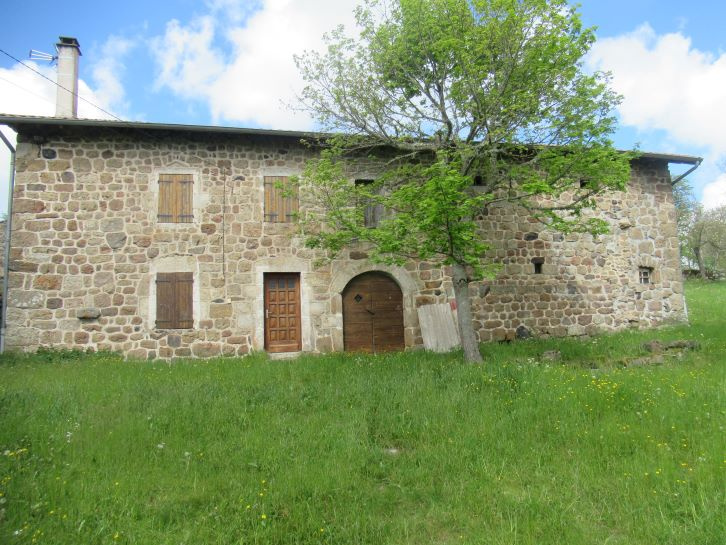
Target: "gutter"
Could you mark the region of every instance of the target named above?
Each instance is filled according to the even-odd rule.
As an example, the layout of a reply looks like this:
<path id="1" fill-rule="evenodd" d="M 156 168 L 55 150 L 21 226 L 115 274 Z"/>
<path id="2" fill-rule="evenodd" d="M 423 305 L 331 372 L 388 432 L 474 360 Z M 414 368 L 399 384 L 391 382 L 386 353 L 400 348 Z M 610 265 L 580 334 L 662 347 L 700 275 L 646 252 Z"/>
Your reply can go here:
<path id="1" fill-rule="evenodd" d="M 684 173 L 680 175 L 674 180 L 671 181 L 672 186 L 673 186 L 683 179 L 688 175 L 697 169 L 701 164 L 703 160 L 702 158 L 698 158 L 696 163 L 688 170 Z"/>
<path id="2" fill-rule="evenodd" d="M 16 150 L 4 134 L 0 130 L 0 137 L 10 151 L 10 169 L 7 216 L 5 230 L 4 253 L 4 258 L 3 269 L 4 273 L 2 295 L 2 302 L 0 322 L 0 354 L 5 353 L 5 347 L 7 323 L 7 318 L 6 320 L 9 279 L 9 269 L 11 244 L 12 222 L 13 196 L 14 190 Z"/>

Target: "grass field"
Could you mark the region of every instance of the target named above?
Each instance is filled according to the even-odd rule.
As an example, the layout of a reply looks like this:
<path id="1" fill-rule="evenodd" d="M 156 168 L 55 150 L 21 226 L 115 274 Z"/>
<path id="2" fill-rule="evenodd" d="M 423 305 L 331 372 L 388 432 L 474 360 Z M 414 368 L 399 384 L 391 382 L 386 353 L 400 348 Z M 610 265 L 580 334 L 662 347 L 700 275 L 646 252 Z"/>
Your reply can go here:
<path id="1" fill-rule="evenodd" d="M 471 544 L 724 544 L 726 512 L 726 284 L 690 283 L 687 290 L 692 324 L 652 332 L 631 332 L 585 340 L 530 341 L 484 345 L 485 365 L 466 366 L 454 355 L 439 356 L 420 352 L 373 357 L 340 354 L 271 362 L 263 356 L 196 362 L 126 362 L 110 354 L 43 353 L 31 357 L 7 355 L 0 363 L 0 543 L 99 544 Z M 660 366 L 624 367 L 623 363 L 645 354 L 641 344 L 649 340 L 695 339 L 702 349 L 670 357 Z M 561 363 L 541 363 L 540 353 L 555 348 L 562 352 Z"/>

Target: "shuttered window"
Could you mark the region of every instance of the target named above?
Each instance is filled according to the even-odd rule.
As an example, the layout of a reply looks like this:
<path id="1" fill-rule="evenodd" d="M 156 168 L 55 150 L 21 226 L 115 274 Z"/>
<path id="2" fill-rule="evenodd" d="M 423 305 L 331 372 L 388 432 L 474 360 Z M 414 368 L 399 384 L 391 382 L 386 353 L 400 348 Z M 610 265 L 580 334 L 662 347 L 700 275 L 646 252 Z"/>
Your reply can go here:
<path id="1" fill-rule="evenodd" d="M 289 182 L 288 177 L 282 176 L 266 176 L 264 179 L 264 221 L 276 223 L 286 223 L 295 221 L 299 206 L 297 187 Z"/>
<path id="2" fill-rule="evenodd" d="M 370 198 L 364 211 L 364 226 L 368 228 L 373 228 L 377 227 L 384 214 L 384 208 L 382 204 L 371 202 Z M 373 184 L 375 180 L 365 179 L 359 179 L 355 180 L 355 186 L 368 186 Z"/>
<path id="3" fill-rule="evenodd" d="M 193 273 L 158 273 L 156 279 L 156 329 L 187 329 L 193 327 Z"/>
<path id="4" fill-rule="evenodd" d="M 160 174 L 159 179 L 159 198 L 158 221 L 164 223 L 189 223 L 193 222 L 193 178 L 191 174 Z"/>

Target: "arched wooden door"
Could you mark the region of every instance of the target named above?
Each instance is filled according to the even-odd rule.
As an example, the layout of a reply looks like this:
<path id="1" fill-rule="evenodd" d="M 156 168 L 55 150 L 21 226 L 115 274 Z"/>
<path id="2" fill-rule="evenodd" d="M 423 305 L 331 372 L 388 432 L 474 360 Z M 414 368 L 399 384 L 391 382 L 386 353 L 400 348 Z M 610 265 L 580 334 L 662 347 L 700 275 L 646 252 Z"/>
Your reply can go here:
<path id="1" fill-rule="evenodd" d="M 353 278 L 344 289 L 342 297 L 343 305 L 344 346 L 346 351 L 377 352 L 401 350 L 405 349 L 403 315 L 403 298 L 401 290 L 395 281 L 386 274 L 378 272 L 368 272 Z"/>

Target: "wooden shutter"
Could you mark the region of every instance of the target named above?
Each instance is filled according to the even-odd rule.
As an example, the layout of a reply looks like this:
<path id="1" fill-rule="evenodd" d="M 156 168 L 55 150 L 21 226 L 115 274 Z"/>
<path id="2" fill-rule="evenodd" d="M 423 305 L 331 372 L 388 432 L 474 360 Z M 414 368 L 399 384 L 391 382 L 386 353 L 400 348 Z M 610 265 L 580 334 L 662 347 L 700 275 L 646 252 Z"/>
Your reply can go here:
<path id="1" fill-rule="evenodd" d="M 295 217 L 299 209 L 299 200 L 297 192 L 297 187 L 289 183 L 288 177 L 282 176 L 266 176 L 264 179 L 264 221 L 278 223 L 287 223 L 295 221 Z"/>
<path id="2" fill-rule="evenodd" d="M 158 221 L 161 222 L 173 222 L 173 181 L 167 178 L 171 176 L 161 175 L 159 181 L 159 198 Z"/>
<path id="3" fill-rule="evenodd" d="M 158 221 L 169 223 L 189 223 L 193 222 L 193 177 L 188 174 L 161 174 L 159 178 L 159 202 Z"/>
<path id="4" fill-rule="evenodd" d="M 364 211 L 364 226 L 371 228 L 377 227 L 379 222 L 383 217 L 384 208 L 383 205 L 371 202 L 369 198 L 367 205 Z M 356 186 L 366 186 L 374 183 L 374 180 L 368 179 L 359 179 L 354 181 Z"/>
<path id="5" fill-rule="evenodd" d="M 156 280 L 156 306 L 157 310 L 156 329 L 187 329 L 193 327 L 193 273 L 158 273 Z"/>
<path id="6" fill-rule="evenodd" d="M 174 285 L 173 274 L 165 273 L 158 273 L 156 281 L 156 307 L 157 311 L 156 320 L 156 328 L 163 329 L 174 328 Z"/>

